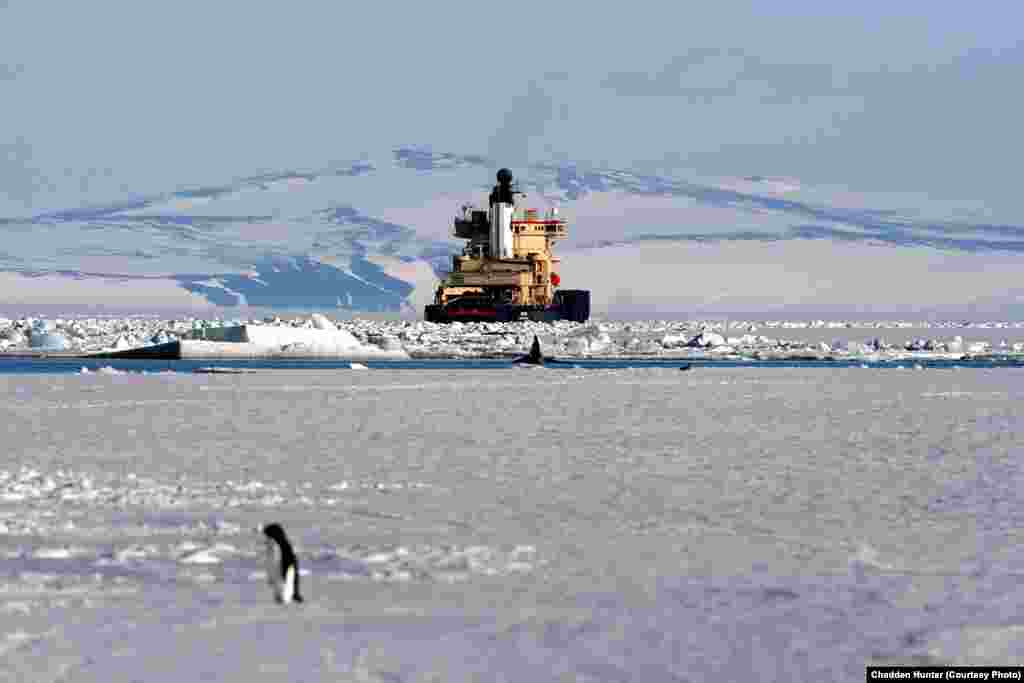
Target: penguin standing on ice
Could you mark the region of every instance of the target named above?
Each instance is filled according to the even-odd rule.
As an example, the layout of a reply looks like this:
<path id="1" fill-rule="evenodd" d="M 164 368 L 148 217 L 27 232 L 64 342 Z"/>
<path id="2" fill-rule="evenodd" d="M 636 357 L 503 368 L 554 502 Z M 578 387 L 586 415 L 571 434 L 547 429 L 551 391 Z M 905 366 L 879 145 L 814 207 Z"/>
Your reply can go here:
<path id="1" fill-rule="evenodd" d="M 282 527 L 276 523 L 271 523 L 263 528 L 266 548 L 266 567 L 268 582 L 273 590 L 275 601 L 281 604 L 288 604 L 294 601 L 302 604 L 303 598 L 299 591 L 299 575 L 298 560 L 288 539 Z"/>

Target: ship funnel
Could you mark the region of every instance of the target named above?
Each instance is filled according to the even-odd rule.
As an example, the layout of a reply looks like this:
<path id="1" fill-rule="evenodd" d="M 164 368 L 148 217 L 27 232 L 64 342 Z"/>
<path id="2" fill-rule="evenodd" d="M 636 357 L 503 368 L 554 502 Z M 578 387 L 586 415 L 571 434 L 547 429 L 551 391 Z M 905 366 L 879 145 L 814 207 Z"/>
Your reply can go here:
<path id="1" fill-rule="evenodd" d="M 498 202 L 491 207 L 490 244 L 490 254 L 492 258 L 501 259 L 513 258 L 513 239 L 511 225 L 513 214 L 513 206 L 509 203 Z"/>
<path id="2" fill-rule="evenodd" d="M 507 168 L 502 168 L 497 173 L 498 184 L 494 187 L 490 196 L 490 203 L 491 207 L 489 245 L 490 256 L 497 259 L 512 258 L 512 239 L 511 225 L 514 201 L 512 187 L 513 175 Z"/>

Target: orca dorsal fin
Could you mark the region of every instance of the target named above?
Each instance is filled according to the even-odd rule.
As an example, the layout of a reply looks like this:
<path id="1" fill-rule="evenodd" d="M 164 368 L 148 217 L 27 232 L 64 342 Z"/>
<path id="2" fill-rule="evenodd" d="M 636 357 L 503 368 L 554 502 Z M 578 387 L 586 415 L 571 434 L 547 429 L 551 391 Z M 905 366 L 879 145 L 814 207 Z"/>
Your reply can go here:
<path id="1" fill-rule="evenodd" d="M 535 362 L 542 363 L 544 359 L 542 354 L 538 337 L 535 334 L 529 355 L 530 360 Z"/>
<path id="2" fill-rule="evenodd" d="M 545 360 L 541 350 L 539 340 L 536 334 L 534 337 L 530 351 L 527 355 L 518 358 L 513 362 L 520 363 L 538 365 L 543 365 Z"/>

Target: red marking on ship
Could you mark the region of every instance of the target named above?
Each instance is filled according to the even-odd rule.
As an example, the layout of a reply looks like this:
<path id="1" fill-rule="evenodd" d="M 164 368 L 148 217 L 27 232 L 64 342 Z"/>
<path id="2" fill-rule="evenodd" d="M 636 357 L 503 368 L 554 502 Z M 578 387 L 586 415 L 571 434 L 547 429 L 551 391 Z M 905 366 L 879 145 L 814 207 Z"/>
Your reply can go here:
<path id="1" fill-rule="evenodd" d="M 460 315 L 484 317 L 497 317 L 497 309 L 458 308 L 450 309 L 446 312 L 450 316 Z"/>

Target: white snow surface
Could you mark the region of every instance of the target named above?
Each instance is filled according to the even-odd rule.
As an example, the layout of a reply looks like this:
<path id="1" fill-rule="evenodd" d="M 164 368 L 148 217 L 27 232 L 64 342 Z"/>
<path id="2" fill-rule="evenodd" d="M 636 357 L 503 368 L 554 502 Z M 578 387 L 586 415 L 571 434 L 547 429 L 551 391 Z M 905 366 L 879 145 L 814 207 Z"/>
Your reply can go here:
<path id="1" fill-rule="evenodd" d="M 661 681 L 861 681 L 866 663 L 1024 664 L 1021 408 L 1024 374 L 1019 370 L 712 369 L 538 370 L 530 371 L 284 371 L 230 376 L 165 373 L 125 377 L 109 374 L 0 376 L 5 447 L 0 467 L 0 681 Z M 281 522 L 298 551 L 304 605 L 276 605 L 266 586 L 259 524 Z"/>

